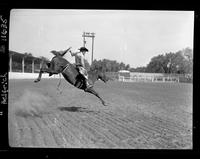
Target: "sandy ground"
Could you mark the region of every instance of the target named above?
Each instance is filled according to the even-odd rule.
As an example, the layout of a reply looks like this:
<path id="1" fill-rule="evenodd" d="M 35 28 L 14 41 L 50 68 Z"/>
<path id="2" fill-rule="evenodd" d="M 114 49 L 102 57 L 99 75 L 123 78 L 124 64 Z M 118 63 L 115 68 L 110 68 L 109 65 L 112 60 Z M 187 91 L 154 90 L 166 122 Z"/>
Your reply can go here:
<path id="1" fill-rule="evenodd" d="M 105 84 L 99 80 L 94 87 L 109 104 L 107 107 L 103 106 L 99 100 L 94 96 L 77 89 L 63 80 L 60 87 L 60 91 L 56 90 L 59 79 L 43 79 L 38 83 L 34 83 L 33 80 L 9 80 L 9 145 L 12 147 L 37 147 L 76 148 L 88 148 L 147 149 L 192 149 L 192 84 L 170 83 L 131 83 L 109 82 Z"/>

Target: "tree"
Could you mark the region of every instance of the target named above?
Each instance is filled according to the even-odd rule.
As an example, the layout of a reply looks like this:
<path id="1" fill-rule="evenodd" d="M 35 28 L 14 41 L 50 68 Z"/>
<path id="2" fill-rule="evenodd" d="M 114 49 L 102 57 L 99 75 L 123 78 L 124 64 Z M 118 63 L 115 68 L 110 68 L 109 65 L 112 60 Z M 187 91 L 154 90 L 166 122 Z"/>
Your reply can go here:
<path id="1" fill-rule="evenodd" d="M 193 69 L 193 61 L 192 56 L 188 54 L 189 55 L 189 59 L 188 56 L 185 56 L 184 52 L 180 51 L 179 50 L 176 54 L 175 62 L 177 67 L 178 65 L 178 73 L 187 74 L 188 74 L 192 73 Z"/>
<path id="2" fill-rule="evenodd" d="M 32 53 L 26 53 L 28 52 L 24 53 L 25 57 L 30 56 L 28 57 L 33 57 Z"/>
<path id="3" fill-rule="evenodd" d="M 113 61 L 112 62 L 111 71 L 114 72 L 118 72 L 119 71 L 119 67 L 117 61 L 115 60 Z"/>
<path id="4" fill-rule="evenodd" d="M 181 51 L 183 55 L 187 60 L 192 61 L 193 59 L 193 50 L 188 47 L 184 49 L 181 50 L 183 51 Z"/>
<path id="5" fill-rule="evenodd" d="M 166 63 L 165 60 L 165 56 L 163 55 L 159 55 L 154 57 L 153 57 L 150 62 L 147 66 L 146 68 L 146 72 L 163 73 L 166 73 L 167 71 Z"/>
<path id="6" fill-rule="evenodd" d="M 122 61 L 119 65 L 119 69 L 121 70 L 125 70 L 125 65 Z"/>
<path id="7" fill-rule="evenodd" d="M 182 50 L 182 51 L 185 61 L 185 67 L 184 65 L 186 73 L 192 74 L 193 70 L 193 50 L 188 47 Z"/>
<path id="8" fill-rule="evenodd" d="M 92 64 L 91 69 L 97 69 L 101 71 L 110 72 L 118 72 L 120 70 L 125 70 L 123 69 L 129 70 L 130 66 L 129 64 L 127 65 L 122 62 L 120 62 L 120 63 L 115 60 L 111 60 L 105 59 L 97 61 L 96 59 L 95 59 Z"/>
<path id="9" fill-rule="evenodd" d="M 128 63 L 125 67 L 125 70 L 129 70 L 130 69 L 130 65 Z"/>
<path id="10" fill-rule="evenodd" d="M 164 55 L 160 55 L 153 57 L 148 65 L 147 64 L 146 72 L 163 73 L 182 73 L 180 74 L 192 73 L 193 66 L 193 62 L 192 49 L 188 48 L 181 50 L 175 53 L 169 52 L 171 53 L 167 53 Z"/>
<path id="11" fill-rule="evenodd" d="M 40 59 L 43 61 L 45 61 L 49 62 L 49 59 L 43 56 L 40 56 Z"/>

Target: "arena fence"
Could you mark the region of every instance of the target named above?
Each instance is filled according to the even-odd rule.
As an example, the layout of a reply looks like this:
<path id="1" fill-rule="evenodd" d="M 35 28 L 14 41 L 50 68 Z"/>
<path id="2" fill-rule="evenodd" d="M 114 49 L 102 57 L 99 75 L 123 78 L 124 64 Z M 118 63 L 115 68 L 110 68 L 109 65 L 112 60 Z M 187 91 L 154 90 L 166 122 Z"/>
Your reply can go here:
<path id="1" fill-rule="evenodd" d="M 14 72 L 9 72 L 8 77 L 10 79 L 36 79 L 38 77 L 38 73 L 28 73 Z M 60 78 L 60 76 L 59 75 L 55 75 L 49 76 L 49 74 L 45 73 L 43 75 L 42 73 L 42 78 Z M 61 77 L 62 78 L 63 78 L 62 74 Z"/>
<path id="2" fill-rule="evenodd" d="M 142 75 L 138 76 L 128 76 L 130 77 L 120 76 L 119 74 L 118 79 L 118 81 L 127 82 L 179 82 L 179 77 L 177 76 L 146 76 L 144 75 L 140 76 Z"/>

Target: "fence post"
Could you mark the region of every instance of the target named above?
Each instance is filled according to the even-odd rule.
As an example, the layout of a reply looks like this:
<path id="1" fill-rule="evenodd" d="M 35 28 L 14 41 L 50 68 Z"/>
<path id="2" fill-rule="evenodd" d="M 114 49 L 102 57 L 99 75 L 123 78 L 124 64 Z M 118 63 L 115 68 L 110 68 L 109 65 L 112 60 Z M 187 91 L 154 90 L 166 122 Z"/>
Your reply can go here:
<path id="1" fill-rule="evenodd" d="M 12 72 L 12 55 L 10 53 L 10 62 L 9 60 L 10 70 L 8 71 Z"/>
<path id="2" fill-rule="evenodd" d="M 22 73 L 24 73 L 24 57 L 22 57 Z"/>
<path id="3" fill-rule="evenodd" d="M 32 59 L 32 73 L 34 73 L 34 59 Z"/>
<path id="4" fill-rule="evenodd" d="M 41 60 L 40 63 L 40 70 L 42 66 Z"/>

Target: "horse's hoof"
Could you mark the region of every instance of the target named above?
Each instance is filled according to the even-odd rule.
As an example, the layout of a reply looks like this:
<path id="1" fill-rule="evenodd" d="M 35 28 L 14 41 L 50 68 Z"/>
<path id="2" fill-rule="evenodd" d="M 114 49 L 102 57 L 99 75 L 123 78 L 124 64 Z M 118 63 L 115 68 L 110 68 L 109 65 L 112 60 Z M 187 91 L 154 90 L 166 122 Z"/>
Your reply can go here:
<path id="1" fill-rule="evenodd" d="M 108 106 L 108 103 L 103 102 L 101 103 L 105 106 Z"/>
<path id="2" fill-rule="evenodd" d="M 37 79 L 33 81 L 35 82 L 35 83 L 40 81 L 41 80 Z"/>

